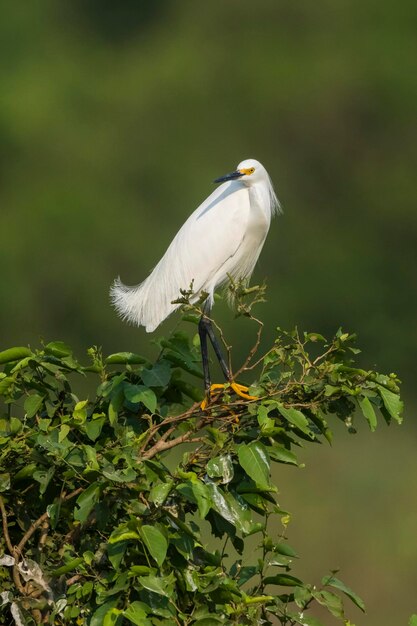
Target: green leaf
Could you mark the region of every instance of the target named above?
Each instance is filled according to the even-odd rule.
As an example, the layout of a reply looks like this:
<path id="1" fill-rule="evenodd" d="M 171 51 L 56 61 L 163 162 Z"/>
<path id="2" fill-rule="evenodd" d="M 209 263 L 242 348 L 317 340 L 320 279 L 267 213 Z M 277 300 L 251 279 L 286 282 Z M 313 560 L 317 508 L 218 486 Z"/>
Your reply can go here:
<path id="1" fill-rule="evenodd" d="M 76 501 L 77 506 L 74 511 L 74 519 L 83 522 L 87 519 L 91 511 L 95 505 L 99 501 L 100 491 L 100 487 L 98 483 L 92 483 L 86 490 L 79 495 Z"/>
<path id="2" fill-rule="evenodd" d="M 28 464 L 27 464 L 17 472 L 14 476 L 14 481 L 25 480 L 23 479 L 29 478 L 32 476 L 37 467 L 35 463 L 30 463 Z"/>
<path id="3" fill-rule="evenodd" d="M 155 569 L 148 566 L 142 565 L 132 565 L 129 570 L 133 575 L 137 576 L 141 576 L 150 574 L 155 572 Z"/>
<path id="4" fill-rule="evenodd" d="M 300 430 L 310 436 L 314 436 L 310 428 L 309 423 L 307 419 L 301 411 L 292 407 L 288 408 L 277 402 L 277 407 L 282 416 L 289 422 L 295 426 Z"/>
<path id="5" fill-rule="evenodd" d="M 202 378 L 203 377 L 200 367 L 196 363 L 196 358 L 191 351 L 187 334 L 180 332 L 176 332 L 167 340 L 162 340 L 160 345 L 168 350 L 164 354 L 164 358 L 197 377 Z"/>
<path id="6" fill-rule="evenodd" d="M 377 418 L 373 406 L 368 397 L 364 396 L 364 397 L 358 399 L 358 402 L 364 416 L 368 422 L 371 431 L 374 432 L 377 426 Z"/>
<path id="7" fill-rule="evenodd" d="M 158 508 L 163 504 L 170 492 L 174 484 L 173 480 L 169 480 L 169 481 L 155 485 L 151 490 L 149 494 L 149 501 L 154 503 Z"/>
<path id="8" fill-rule="evenodd" d="M 281 542 L 275 544 L 274 549 L 274 551 L 280 554 L 293 558 L 297 558 L 298 556 L 294 549 L 287 543 L 285 543 L 281 541 Z"/>
<path id="9" fill-rule="evenodd" d="M 103 426 L 106 420 L 105 416 L 100 418 L 92 419 L 84 423 L 83 427 L 88 437 L 92 441 L 96 441 L 100 434 Z"/>
<path id="10" fill-rule="evenodd" d="M 417 616 L 416 614 L 412 614 L 414 615 L 411 615 L 408 626 L 417 626 Z"/>
<path id="11" fill-rule="evenodd" d="M 109 538 L 109 544 L 125 541 L 132 540 L 132 539 L 136 540 L 140 539 L 140 536 L 136 529 L 137 528 L 132 526 L 125 523 L 121 523 L 116 529 L 114 529 Z"/>
<path id="12" fill-rule="evenodd" d="M 220 487 L 213 483 L 208 483 L 211 499 L 213 503 L 213 509 L 222 517 L 229 522 L 239 531 L 244 535 L 248 535 L 258 531 L 263 528 L 262 524 L 253 522 L 252 513 L 247 504 L 237 494 L 233 495 L 232 492 L 225 492 Z"/>
<path id="13" fill-rule="evenodd" d="M 42 405 L 44 399 L 41 395 L 37 394 L 32 394 L 25 399 L 24 405 L 24 409 L 26 414 L 29 419 L 35 416 L 39 409 Z"/>
<path id="14" fill-rule="evenodd" d="M 41 495 L 45 494 L 47 488 L 55 472 L 55 467 L 49 467 L 48 470 L 44 470 L 44 469 L 33 472 L 33 477 L 36 481 L 40 483 L 40 487 L 39 491 Z"/>
<path id="15" fill-rule="evenodd" d="M 209 488 L 201 480 L 196 479 L 191 481 L 191 486 L 193 494 L 195 497 L 201 518 L 204 519 L 212 506 L 213 505 L 211 497 Z"/>
<path id="16" fill-rule="evenodd" d="M 326 607 L 329 611 L 333 615 L 338 618 L 343 618 L 344 616 L 343 604 L 341 598 L 337 595 L 331 592 L 324 590 L 313 593 L 314 598 L 322 605 Z"/>
<path id="17" fill-rule="evenodd" d="M 271 485 L 270 480 L 270 459 L 266 447 L 259 442 L 253 442 L 249 444 L 240 444 L 238 448 L 238 453 L 239 463 L 249 477 L 252 478 L 261 489 L 269 489 Z"/>
<path id="18" fill-rule="evenodd" d="M 88 550 L 83 552 L 83 558 L 85 562 L 87 565 L 91 565 L 95 559 L 95 555 L 94 554 L 91 550 Z"/>
<path id="19" fill-rule="evenodd" d="M 66 563 L 62 566 L 53 570 L 52 575 L 53 577 L 57 577 L 62 575 L 63 574 L 68 573 L 74 571 L 77 567 L 83 563 L 84 563 L 84 558 L 82 557 L 77 557 L 72 559 Z"/>
<path id="20" fill-rule="evenodd" d="M 152 622 L 146 618 L 149 609 L 143 602 L 135 601 L 128 605 L 127 609 L 123 613 L 124 617 L 137 626 L 151 626 Z"/>
<path id="21" fill-rule="evenodd" d="M 109 611 L 108 611 L 104 617 L 103 626 L 114 626 L 118 623 L 120 624 L 119 616 L 121 616 L 123 612 L 121 610 L 114 607 Z"/>
<path id="22" fill-rule="evenodd" d="M 65 439 L 70 431 L 70 426 L 67 424 L 62 424 L 59 430 L 58 440 L 60 444 L 64 439 Z"/>
<path id="23" fill-rule="evenodd" d="M 112 611 L 117 606 L 118 602 L 118 598 L 109 601 L 99 607 L 94 613 L 89 623 L 89 626 L 104 626 L 104 622 L 106 615 Z"/>
<path id="24" fill-rule="evenodd" d="M 124 383 L 124 394 L 126 399 L 130 402 L 134 404 L 142 403 L 151 413 L 155 412 L 157 405 L 157 399 L 155 393 L 150 389 L 142 385 L 134 385 L 130 383 Z"/>
<path id="25" fill-rule="evenodd" d="M 176 486 L 176 491 L 180 493 L 188 500 L 198 506 L 200 516 L 204 519 L 209 511 L 213 504 L 209 487 L 194 476 L 192 479 L 180 484 Z"/>
<path id="26" fill-rule="evenodd" d="M 107 478 L 112 481 L 118 483 L 122 483 L 131 482 L 135 480 L 137 476 L 136 472 L 133 468 L 129 467 L 120 469 L 116 469 L 113 465 L 107 464 L 102 470 L 102 474 Z"/>
<path id="27" fill-rule="evenodd" d="M 310 588 L 302 586 L 297 586 L 294 590 L 294 600 L 299 608 L 304 608 L 305 604 L 311 600 L 312 594 Z"/>
<path id="28" fill-rule="evenodd" d="M 212 478 L 220 477 L 223 479 L 221 484 L 227 484 L 233 479 L 234 473 L 232 460 L 230 455 L 226 454 L 215 457 L 209 460 L 206 468 L 208 476 Z"/>
<path id="29" fill-rule="evenodd" d="M 32 352 L 29 348 L 25 347 L 13 347 L 15 348 L 10 348 L 0 352 L 0 364 L 5 364 L 33 356 Z"/>
<path id="30" fill-rule="evenodd" d="M 123 389 L 121 385 L 113 391 L 108 408 L 108 415 L 110 424 L 114 427 L 118 420 L 118 413 L 123 406 L 124 396 Z"/>
<path id="31" fill-rule="evenodd" d="M 142 370 L 141 375 L 142 379 L 144 383 L 147 387 L 163 387 L 167 386 L 170 380 L 171 376 L 171 367 L 167 361 L 159 361 L 150 369 L 146 369 Z"/>
<path id="32" fill-rule="evenodd" d="M 378 384 L 378 391 L 383 401 L 385 407 L 388 412 L 398 423 L 402 423 L 402 413 L 404 404 L 399 395 L 390 391 L 384 387 Z"/>
<path id="33" fill-rule="evenodd" d="M 301 580 L 291 575 L 287 574 L 280 574 L 273 576 L 265 577 L 263 581 L 265 585 L 270 584 L 278 585 L 283 586 L 302 586 L 303 584 Z"/>
<path id="34" fill-rule="evenodd" d="M 165 537 L 155 526 L 143 525 L 140 530 L 140 534 L 151 555 L 155 560 L 160 567 L 165 560 L 168 547 L 168 543 Z"/>
<path id="35" fill-rule="evenodd" d="M 84 468 L 86 464 L 86 459 L 83 446 L 77 447 L 73 447 L 65 459 L 66 463 L 74 467 L 80 467 Z M 64 440 L 65 441 L 58 445 L 62 447 L 66 445 L 69 446 L 69 442 Z"/>
<path id="36" fill-rule="evenodd" d="M 274 443 L 275 444 L 267 448 L 269 456 L 275 461 L 283 463 L 293 464 L 294 465 L 298 465 L 297 457 L 293 452 L 282 446 L 278 444 Z"/>
<path id="37" fill-rule="evenodd" d="M 142 364 L 148 362 L 145 358 L 141 356 L 131 352 L 120 352 L 109 355 L 105 360 L 105 364 Z"/>
<path id="38" fill-rule="evenodd" d="M 332 385 L 328 384 L 326 384 L 325 387 L 325 397 L 329 397 L 335 394 L 340 390 L 339 386 Z"/>
<path id="39" fill-rule="evenodd" d="M 170 544 L 174 545 L 177 551 L 188 560 L 191 560 L 193 557 L 193 550 L 195 546 L 198 542 L 194 538 L 190 536 L 182 529 L 180 529 L 182 532 L 178 538 L 171 538 Z"/>
<path id="40" fill-rule="evenodd" d="M 322 584 L 325 586 L 330 586 L 336 588 L 341 591 L 350 598 L 353 603 L 365 613 L 365 606 L 363 601 L 355 592 L 345 585 L 342 581 L 337 578 L 333 576 L 327 576 L 322 579 Z"/>
<path id="41" fill-rule="evenodd" d="M 70 346 L 61 341 L 52 342 L 48 343 L 45 347 L 45 352 L 59 358 L 70 356 L 72 355 L 72 350 Z"/>
<path id="42" fill-rule="evenodd" d="M 9 490 L 11 485 L 10 477 L 10 473 L 1 473 L 0 476 L 0 492 L 5 492 Z"/>
<path id="43" fill-rule="evenodd" d="M 110 561 L 114 569 L 118 570 L 122 561 L 127 548 L 127 542 L 122 541 L 115 543 L 108 543 L 107 548 L 107 553 Z"/>
<path id="44" fill-rule="evenodd" d="M 242 566 L 244 567 L 240 567 L 238 574 L 238 581 L 239 587 L 243 585 L 254 576 L 259 573 L 259 567 L 257 566 Z"/>
<path id="45" fill-rule="evenodd" d="M 171 598 L 173 593 L 175 580 L 175 576 L 172 572 L 169 576 L 161 577 L 154 576 L 152 575 L 139 577 L 139 581 L 144 588 L 152 592 L 166 597 Z"/>
<path id="46" fill-rule="evenodd" d="M 88 413 L 87 412 L 88 400 L 84 400 L 76 403 L 76 404 L 73 411 L 73 416 L 77 423 L 81 423 L 85 422 Z"/>
<path id="47" fill-rule="evenodd" d="M 272 407 L 268 407 L 264 405 L 260 405 L 258 409 L 258 413 L 257 414 L 258 418 L 258 422 L 261 427 L 261 432 L 266 435 L 270 434 L 274 432 L 275 424 L 275 420 L 269 417 L 268 414 Z"/>

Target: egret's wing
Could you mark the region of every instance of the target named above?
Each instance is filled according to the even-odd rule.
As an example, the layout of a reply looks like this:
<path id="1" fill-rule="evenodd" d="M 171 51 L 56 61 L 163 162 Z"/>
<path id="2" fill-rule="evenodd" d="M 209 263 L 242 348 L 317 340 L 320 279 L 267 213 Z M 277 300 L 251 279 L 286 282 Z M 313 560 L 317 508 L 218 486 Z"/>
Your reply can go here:
<path id="1" fill-rule="evenodd" d="M 148 333 L 154 329 L 179 306 L 171 304 L 180 294 L 180 289 L 188 289 L 191 283 L 196 294 L 203 290 L 213 291 L 216 286 L 213 282 L 229 259 L 234 255 L 241 244 L 245 234 L 250 211 L 249 194 L 247 187 L 236 180 L 220 186 L 200 205 L 188 219 L 177 234 L 164 255 L 147 279 L 137 287 L 127 287 L 117 280 L 112 289 L 111 294 L 113 302 L 120 315 L 133 323 L 145 326 Z"/>

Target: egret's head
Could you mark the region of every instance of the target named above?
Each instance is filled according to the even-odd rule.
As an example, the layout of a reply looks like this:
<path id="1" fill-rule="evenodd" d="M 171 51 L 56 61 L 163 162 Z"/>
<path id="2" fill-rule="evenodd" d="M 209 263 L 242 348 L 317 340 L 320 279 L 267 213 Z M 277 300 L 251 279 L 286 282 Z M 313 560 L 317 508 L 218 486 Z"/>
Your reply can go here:
<path id="1" fill-rule="evenodd" d="M 260 162 L 254 159 L 247 159 L 238 164 L 236 171 L 216 179 L 214 183 L 220 183 L 228 181 L 238 180 L 249 186 L 257 183 L 261 183 L 261 187 L 266 191 L 266 201 L 270 211 L 272 214 L 281 212 L 280 204 L 274 191 L 272 183 L 266 170 Z"/>
<path id="2" fill-rule="evenodd" d="M 264 180 L 268 177 L 265 169 L 260 162 L 254 159 L 247 159 L 239 163 L 235 171 L 216 179 L 214 182 L 217 183 L 238 179 L 247 184 L 252 184 Z"/>

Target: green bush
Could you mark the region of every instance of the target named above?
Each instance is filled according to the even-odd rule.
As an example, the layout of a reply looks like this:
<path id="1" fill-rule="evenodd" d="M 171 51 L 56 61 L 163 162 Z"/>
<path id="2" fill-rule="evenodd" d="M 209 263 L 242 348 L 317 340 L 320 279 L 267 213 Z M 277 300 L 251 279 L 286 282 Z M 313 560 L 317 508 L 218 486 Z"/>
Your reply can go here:
<path id="1" fill-rule="evenodd" d="M 269 624 L 319 626 L 320 621 L 308 611 L 318 603 L 347 625 L 342 595 L 364 609 L 361 599 L 331 572 L 316 586 L 303 582 L 293 573 L 294 549 L 287 543 L 286 530 L 289 516 L 276 502 L 277 487 L 270 474 L 274 463 L 296 464 L 299 446 L 331 439 L 330 420 L 342 419 L 351 433 L 360 412 L 374 431 L 378 412 L 388 422 L 402 420 L 397 377 L 359 369 L 352 363 L 357 353 L 352 335 L 339 331 L 329 343 L 320 334 L 277 331 L 276 340 L 264 356 L 257 358 L 258 340 L 239 374 L 247 378 L 259 372 L 249 391 L 260 399 L 248 402 L 234 396 L 228 389 L 214 398 L 206 411 L 201 410 L 201 370 L 198 344 L 179 331 L 160 343 L 161 354 L 154 364 L 133 353 L 114 354 L 104 359 L 96 347 L 89 351 L 90 365 L 82 366 L 69 347 L 58 341 L 36 350 L 15 347 L 0 353 L 0 394 L 2 401 L 0 425 L 0 501 L 3 530 L 0 561 L 1 619 L 4 624 L 65 624 L 166 626 L 170 625 Z M 93 389 L 92 380 L 98 391 L 87 398 L 86 388 Z M 258 551 L 249 550 L 256 540 Z"/>

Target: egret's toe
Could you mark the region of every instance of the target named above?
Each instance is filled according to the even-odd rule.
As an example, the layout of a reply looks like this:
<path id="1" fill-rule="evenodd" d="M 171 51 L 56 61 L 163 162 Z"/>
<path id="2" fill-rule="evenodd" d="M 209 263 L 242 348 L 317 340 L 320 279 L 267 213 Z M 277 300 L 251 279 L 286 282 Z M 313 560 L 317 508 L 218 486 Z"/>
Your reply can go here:
<path id="1" fill-rule="evenodd" d="M 257 396 L 253 396 L 247 393 L 249 388 L 249 387 L 240 384 L 233 381 L 230 385 L 237 395 L 245 399 L 250 400 L 257 400 L 258 398 Z"/>

